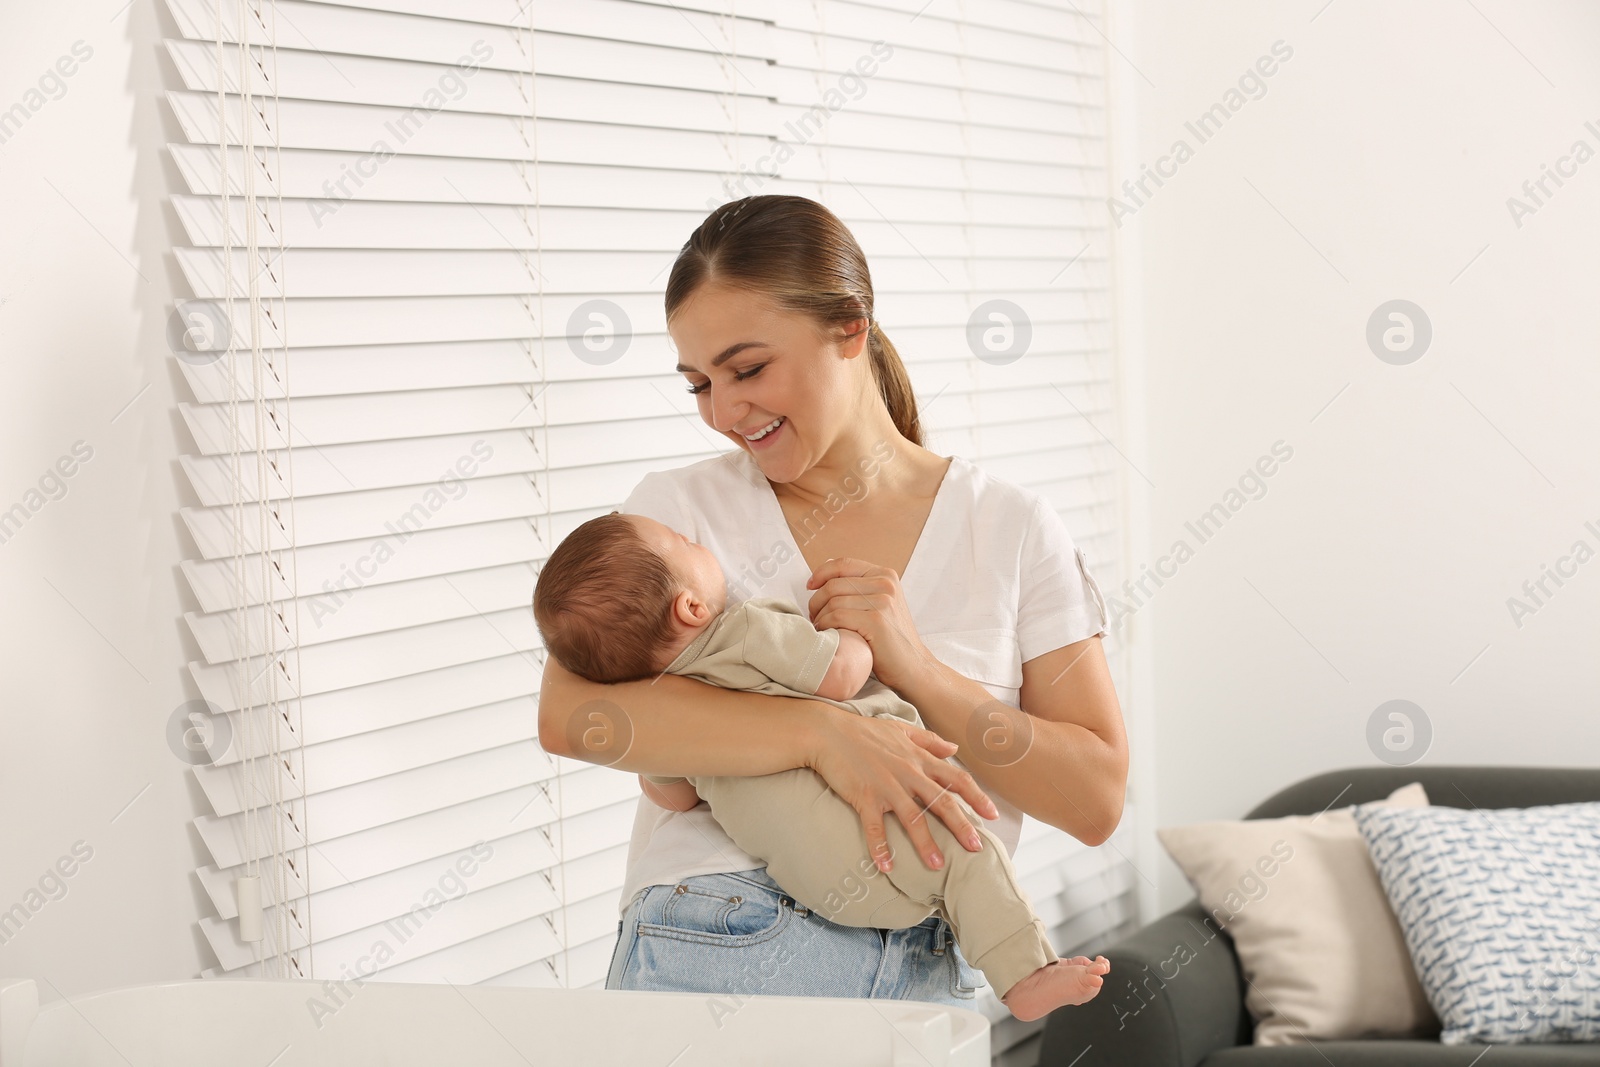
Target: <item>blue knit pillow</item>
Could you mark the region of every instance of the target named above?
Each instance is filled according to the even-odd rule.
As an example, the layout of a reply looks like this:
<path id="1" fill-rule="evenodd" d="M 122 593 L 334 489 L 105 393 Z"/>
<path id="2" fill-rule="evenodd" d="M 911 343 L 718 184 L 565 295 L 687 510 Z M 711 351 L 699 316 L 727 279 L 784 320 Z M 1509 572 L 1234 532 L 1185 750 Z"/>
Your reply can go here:
<path id="1" fill-rule="evenodd" d="M 1600 1042 L 1600 802 L 1509 809 L 1401 808 L 1358 804 L 1352 811 L 1405 937 L 1418 978 L 1442 1024 L 1442 1043 Z"/>

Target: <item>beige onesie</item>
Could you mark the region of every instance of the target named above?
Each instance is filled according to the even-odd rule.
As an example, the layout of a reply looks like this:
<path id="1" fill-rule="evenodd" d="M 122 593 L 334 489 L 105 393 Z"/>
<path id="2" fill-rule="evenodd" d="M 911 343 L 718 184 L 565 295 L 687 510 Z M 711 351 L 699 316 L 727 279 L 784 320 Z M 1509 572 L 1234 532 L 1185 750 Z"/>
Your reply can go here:
<path id="1" fill-rule="evenodd" d="M 883 821 L 895 864 L 889 873 L 879 871 L 871 858 L 858 813 L 809 768 L 756 776 L 693 776 L 688 779 L 739 848 L 766 861 L 768 875 L 806 907 L 843 926 L 900 929 L 914 926 L 937 912 L 947 920 L 964 955 L 1002 996 L 1022 977 L 1058 959 L 1015 874 L 1003 844 L 961 798 L 952 794 L 983 840 L 983 849 L 970 853 L 936 815 L 927 815 L 926 824 L 945 861 L 943 869 L 928 869 L 899 820 L 891 811 Z M 693 677 L 724 688 L 822 700 L 865 716 L 900 718 L 922 726 L 916 708 L 872 676 L 856 697 L 843 702 L 815 695 L 841 640 L 837 630 L 818 631 L 792 603 L 778 598 L 750 598 L 730 607 L 710 622 L 665 670 L 669 673 Z M 644 774 L 649 782 L 666 785 L 686 779 Z"/>

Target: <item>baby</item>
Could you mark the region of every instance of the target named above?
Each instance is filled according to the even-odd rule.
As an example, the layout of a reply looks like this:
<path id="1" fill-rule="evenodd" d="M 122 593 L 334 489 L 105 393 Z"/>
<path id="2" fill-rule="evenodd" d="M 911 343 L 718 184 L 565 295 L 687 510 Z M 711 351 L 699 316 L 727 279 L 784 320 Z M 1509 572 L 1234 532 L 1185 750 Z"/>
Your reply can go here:
<path id="1" fill-rule="evenodd" d="M 538 578 L 532 607 L 547 649 L 567 670 L 596 682 L 617 683 L 672 673 L 739 690 L 824 700 L 863 715 L 899 718 L 922 726 L 917 710 L 872 676 L 871 646 L 854 630 L 819 630 L 789 601 L 756 597 L 727 608 L 725 576 L 712 552 L 651 518 L 613 512 L 578 526 L 552 553 Z M 946 864 L 935 871 L 918 858 L 883 873 L 872 863 L 857 812 L 808 767 L 761 776 L 640 777 L 648 796 L 666 808 L 685 812 L 703 800 L 736 845 L 767 862 L 767 874 L 803 905 L 844 926 L 898 929 L 914 926 L 936 913 L 947 919 L 964 956 L 980 969 L 1018 1020 L 1038 1019 L 1058 1007 L 1083 1003 L 1097 995 L 1110 964 L 1104 957 L 1059 960 L 1019 884 L 1003 845 L 960 797 L 955 797 L 985 846 L 969 853 L 937 817 L 926 821 Z M 916 855 L 915 846 L 897 818 L 884 823 L 893 855 Z"/>

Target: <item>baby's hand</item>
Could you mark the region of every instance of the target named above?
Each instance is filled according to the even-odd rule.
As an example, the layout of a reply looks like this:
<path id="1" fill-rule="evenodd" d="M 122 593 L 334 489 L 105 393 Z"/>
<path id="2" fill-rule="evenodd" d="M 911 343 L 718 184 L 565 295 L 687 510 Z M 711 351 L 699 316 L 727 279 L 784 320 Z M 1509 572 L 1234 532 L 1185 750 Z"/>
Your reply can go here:
<path id="1" fill-rule="evenodd" d="M 701 799 L 692 784 L 686 780 L 672 783 L 660 784 L 650 782 L 641 774 L 639 780 L 642 790 L 658 805 L 669 810 L 680 812 L 689 811 L 700 803 Z"/>
<path id="2" fill-rule="evenodd" d="M 870 646 L 862 636 L 855 631 L 839 628 L 840 641 L 832 662 L 817 689 L 815 695 L 834 700 L 844 701 L 853 698 L 865 684 L 873 666 L 873 659 Z"/>

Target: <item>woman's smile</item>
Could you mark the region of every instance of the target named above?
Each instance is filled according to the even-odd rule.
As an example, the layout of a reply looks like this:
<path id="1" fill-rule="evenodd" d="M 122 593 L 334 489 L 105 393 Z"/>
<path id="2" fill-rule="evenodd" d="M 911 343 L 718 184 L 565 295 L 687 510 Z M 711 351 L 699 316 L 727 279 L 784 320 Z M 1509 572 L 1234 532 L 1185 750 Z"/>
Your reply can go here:
<path id="1" fill-rule="evenodd" d="M 753 435 L 740 434 L 753 449 L 763 449 L 769 447 L 787 424 L 786 417 L 780 416 L 769 423 L 755 430 Z"/>

